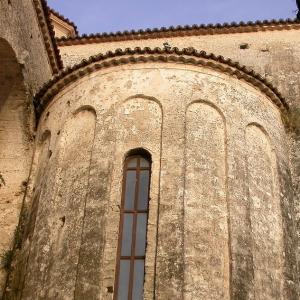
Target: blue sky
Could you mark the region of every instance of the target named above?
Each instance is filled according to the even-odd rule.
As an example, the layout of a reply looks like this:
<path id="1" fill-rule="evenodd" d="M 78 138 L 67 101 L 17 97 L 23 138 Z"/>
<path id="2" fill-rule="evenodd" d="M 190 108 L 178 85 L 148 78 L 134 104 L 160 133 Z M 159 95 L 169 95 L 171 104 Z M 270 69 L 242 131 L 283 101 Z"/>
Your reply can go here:
<path id="1" fill-rule="evenodd" d="M 218 23 L 237 21 L 249 21 L 269 19 L 291 18 L 295 18 L 296 14 L 296 0 L 84 0 L 48 0 L 48 5 L 56 10 L 76 23 L 81 34 L 86 33 L 93 33 L 123 31 L 133 29 L 141 29 L 175 25 L 184 25 Z"/>

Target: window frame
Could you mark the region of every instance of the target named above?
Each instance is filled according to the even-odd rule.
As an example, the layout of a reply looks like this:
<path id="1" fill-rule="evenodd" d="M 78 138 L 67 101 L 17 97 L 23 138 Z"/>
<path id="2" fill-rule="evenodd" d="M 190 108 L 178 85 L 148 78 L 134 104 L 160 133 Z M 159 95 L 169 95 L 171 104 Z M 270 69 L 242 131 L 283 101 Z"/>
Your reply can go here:
<path id="1" fill-rule="evenodd" d="M 129 279 L 128 294 L 127 299 L 132 300 L 134 283 L 134 264 L 136 260 L 144 260 L 144 275 L 145 273 L 145 268 L 147 244 L 148 222 L 149 216 L 150 194 L 151 176 L 151 172 L 152 164 L 151 155 L 147 153 L 141 153 L 133 154 L 132 155 L 128 154 L 124 161 L 123 167 L 122 188 L 119 225 L 118 236 L 118 244 L 116 262 L 115 278 L 114 289 L 114 295 L 113 299 L 118 300 L 119 285 L 120 275 L 120 268 L 121 260 L 130 260 Z M 145 250 L 145 254 L 142 256 L 135 256 L 136 246 L 136 242 L 137 220 L 139 214 L 146 214 Z M 132 214 L 133 218 L 131 234 L 132 239 L 131 242 L 131 256 L 121 256 L 122 247 L 122 243 L 124 224 L 125 214 Z M 136 179 L 134 195 L 134 205 L 133 209 L 125 209 L 125 198 L 127 178 L 127 171 L 136 171 Z M 146 170 L 149 172 L 147 196 L 147 209 L 138 209 L 138 200 L 140 184 L 140 177 L 141 171 L 143 171 Z M 128 165 L 133 159 L 137 159 L 137 165 L 134 167 L 129 167 Z M 141 160 L 144 159 L 148 162 L 148 167 L 141 167 Z M 144 279 L 143 285 L 145 282 L 145 276 Z"/>

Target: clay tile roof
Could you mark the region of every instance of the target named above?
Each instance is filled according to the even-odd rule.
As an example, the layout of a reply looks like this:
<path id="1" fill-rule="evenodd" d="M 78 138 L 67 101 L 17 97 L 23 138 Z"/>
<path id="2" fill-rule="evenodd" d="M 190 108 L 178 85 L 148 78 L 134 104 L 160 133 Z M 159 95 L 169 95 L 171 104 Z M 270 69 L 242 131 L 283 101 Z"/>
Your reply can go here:
<path id="1" fill-rule="evenodd" d="M 51 24 L 50 15 L 50 10 L 47 4 L 46 0 L 33 0 L 38 19 L 42 32 L 45 45 L 49 58 L 52 69 L 54 74 L 57 74 L 63 67 L 63 63 L 60 54 L 59 50 L 56 43 L 53 25 Z"/>
<path id="2" fill-rule="evenodd" d="M 63 46 L 94 43 L 100 42 L 129 40 L 142 39 L 157 38 L 174 36 L 201 35 L 226 34 L 231 33 L 254 32 L 258 31 L 281 30 L 300 29 L 300 20 L 296 19 L 285 19 L 287 20 L 280 19 L 278 20 L 268 20 L 244 23 L 246 22 L 235 23 L 237 22 L 218 24 L 207 24 L 179 26 L 164 27 L 160 28 L 134 30 L 112 33 L 97 33 L 88 35 L 84 34 L 80 36 L 67 38 L 63 37 L 57 40 L 58 46 Z"/>
<path id="3" fill-rule="evenodd" d="M 62 20 L 66 23 L 67 23 L 74 28 L 74 29 L 76 36 L 80 34 L 79 33 L 77 27 L 74 22 L 73 22 L 67 18 L 62 15 L 58 12 L 51 8 L 49 8 L 50 13 L 51 13 L 57 17 Z"/>
<path id="4" fill-rule="evenodd" d="M 197 66 L 202 66 L 215 69 L 229 75 L 245 81 L 254 86 L 270 98 L 273 103 L 278 106 L 281 111 L 285 114 L 289 109 L 288 104 L 278 90 L 269 82 L 259 74 L 238 63 L 224 57 L 206 53 L 205 51 L 198 51 L 193 48 L 186 48 L 182 49 L 174 48 L 157 48 L 152 49 L 148 47 L 143 48 L 136 47 L 135 49 L 127 48 L 125 50 L 117 49 L 114 52 L 110 51 L 105 54 L 100 54 L 91 57 L 72 67 L 68 67 L 55 76 L 43 86 L 35 96 L 34 102 L 37 116 L 38 119 L 44 110 L 51 101 L 65 86 L 78 79 L 95 71 L 119 65 L 152 62 L 176 63 L 191 64 Z"/>

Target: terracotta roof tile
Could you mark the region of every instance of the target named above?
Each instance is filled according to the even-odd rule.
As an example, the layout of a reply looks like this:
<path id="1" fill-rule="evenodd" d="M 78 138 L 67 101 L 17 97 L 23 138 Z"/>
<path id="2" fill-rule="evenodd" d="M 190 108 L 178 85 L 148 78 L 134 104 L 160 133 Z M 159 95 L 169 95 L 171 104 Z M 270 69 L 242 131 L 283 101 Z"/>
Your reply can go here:
<path id="1" fill-rule="evenodd" d="M 59 46 L 64 46 L 82 44 L 107 42 L 112 41 L 135 40 L 166 37 L 197 35 L 207 35 L 222 34 L 235 33 L 250 32 L 274 30 L 281 30 L 300 29 L 300 20 L 296 19 L 287 19 L 285 20 L 281 19 L 279 20 L 268 20 L 252 22 L 246 22 L 235 23 L 237 22 L 227 23 L 207 24 L 179 26 L 164 27 L 160 28 L 133 30 L 128 30 L 121 32 L 120 31 L 113 33 L 106 33 L 84 34 L 80 36 L 67 38 L 64 37 L 56 40 Z"/>
<path id="2" fill-rule="evenodd" d="M 118 49 L 114 52 L 110 51 L 105 54 L 101 54 L 91 57 L 72 67 L 67 68 L 62 71 L 45 84 L 36 95 L 34 103 L 36 108 L 37 118 L 39 118 L 45 108 L 64 86 L 80 78 L 97 70 L 118 65 L 131 64 L 149 62 L 174 62 L 204 66 L 215 69 L 247 82 L 259 89 L 270 98 L 273 103 L 277 105 L 282 112 L 288 111 L 289 107 L 285 100 L 276 88 L 269 82 L 259 74 L 238 63 L 224 57 L 206 53 L 205 51 L 198 51 L 192 48 L 179 49 L 177 48 L 156 48 L 152 49 L 148 47 L 142 49 L 138 47 L 134 49 L 127 48 L 126 50 Z"/>
<path id="3" fill-rule="evenodd" d="M 58 73 L 63 67 L 63 64 L 58 47 L 57 46 L 54 33 L 54 29 L 50 19 L 50 10 L 47 4 L 46 0 L 33 0 L 38 18 L 43 36 L 44 41 L 45 45 L 49 58 L 52 69 L 54 74 Z"/>

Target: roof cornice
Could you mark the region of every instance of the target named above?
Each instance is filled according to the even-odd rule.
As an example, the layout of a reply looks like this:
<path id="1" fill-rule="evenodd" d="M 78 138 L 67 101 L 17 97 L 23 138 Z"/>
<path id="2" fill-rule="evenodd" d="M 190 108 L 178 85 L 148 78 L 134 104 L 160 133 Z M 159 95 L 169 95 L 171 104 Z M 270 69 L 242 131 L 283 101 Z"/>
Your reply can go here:
<path id="1" fill-rule="evenodd" d="M 51 8 L 49 8 L 50 13 L 51 13 L 58 18 L 61 19 L 61 20 L 69 25 L 74 28 L 75 35 L 78 36 L 79 34 L 78 29 L 74 22 L 73 22 L 58 12 Z"/>
<path id="2" fill-rule="evenodd" d="M 192 48 L 188 48 L 180 50 L 177 48 L 166 49 L 156 48 L 152 49 L 148 48 L 138 48 L 132 49 L 128 48 L 124 50 L 118 49 L 114 52 L 109 51 L 105 55 L 101 54 L 92 57 L 88 60 L 84 60 L 80 63 L 72 67 L 66 69 L 62 71 L 42 87 L 36 95 L 34 103 L 36 108 L 37 118 L 39 118 L 43 111 L 56 95 L 65 87 L 69 84 L 87 75 L 99 70 L 120 65 L 151 62 L 164 63 L 174 63 L 201 66 L 214 69 L 249 83 L 253 86 L 257 88 L 270 98 L 273 103 L 283 112 L 286 112 L 289 108 L 285 100 L 277 89 L 268 81 L 260 75 L 244 66 L 223 57 L 201 51 L 200 52 Z"/>
<path id="3" fill-rule="evenodd" d="M 50 62 L 53 72 L 53 74 L 57 74 L 63 68 L 63 64 L 58 47 L 57 46 L 53 26 L 50 19 L 50 10 L 47 4 L 46 0 L 33 0 L 33 1 L 42 33 L 46 49 Z"/>
<path id="4" fill-rule="evenodd" d="M 206 25 L 204 24 L 198 25 L 170 27 L 166 28 L 167 27 L 141 30 L 135 30 L 112 33 L 99 33 L 86 35 L 86 34 L 81 35 L 81 36 L 66 38 L 65 37 L 57 39 L 58 46 L 62 46 L 77 45 L 95 43 L 100 43 L 116 41 L 137 40 L 159 38 L 166 38 L 182 36 L 194 36 L 205 35 L 226 34 L 243 33 L 263 31 L 276 31 L 296 29 L 300 29 L 300 20 L 296 19 L 289 19 L 285 20 L 282 19 L 278 20 L 268 20 L 252 22 L 248 22 L 216 24 L 215 25 L 211 24 Z"/>

